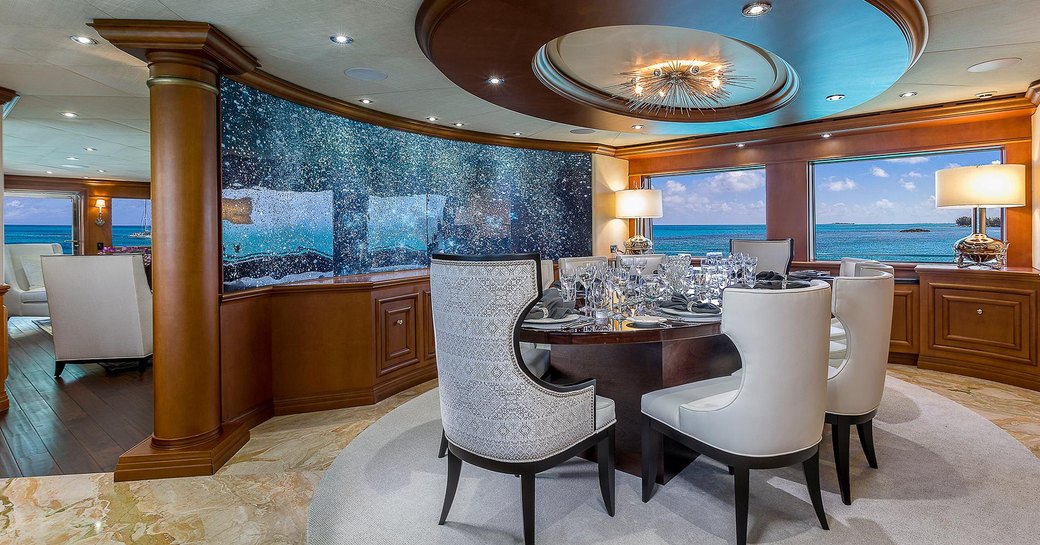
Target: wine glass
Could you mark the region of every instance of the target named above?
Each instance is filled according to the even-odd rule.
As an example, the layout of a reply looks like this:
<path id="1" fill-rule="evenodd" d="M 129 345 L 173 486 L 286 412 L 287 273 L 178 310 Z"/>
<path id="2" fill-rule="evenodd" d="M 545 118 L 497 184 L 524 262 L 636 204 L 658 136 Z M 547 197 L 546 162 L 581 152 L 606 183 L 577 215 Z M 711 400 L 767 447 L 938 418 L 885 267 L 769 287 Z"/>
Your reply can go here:
<path id="1" fill-rule="evenodd" d="M 574 301 L 576 297 L 576 292 L 577 276 L 571 271 L 565 274 L 561 273 L 560 278 L 560 291 L 563 301 L 568 302 Z"/>

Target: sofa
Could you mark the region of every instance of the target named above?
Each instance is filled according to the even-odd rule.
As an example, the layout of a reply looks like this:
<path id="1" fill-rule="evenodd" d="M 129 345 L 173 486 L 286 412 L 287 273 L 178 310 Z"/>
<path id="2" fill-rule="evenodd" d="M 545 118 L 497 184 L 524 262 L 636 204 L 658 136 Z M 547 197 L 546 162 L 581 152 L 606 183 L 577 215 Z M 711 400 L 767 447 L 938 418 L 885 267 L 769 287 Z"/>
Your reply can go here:
<path id="1" fill-rule="evenodd" d="M 60 244 L 16 244 L 4 245 L 4 267 L 5 283 L 11 287 L 3 299 L 11 316 L 49 316 L 46 290 L 44 286 L 40 255 L 61 255 L 63 251 Z"/>

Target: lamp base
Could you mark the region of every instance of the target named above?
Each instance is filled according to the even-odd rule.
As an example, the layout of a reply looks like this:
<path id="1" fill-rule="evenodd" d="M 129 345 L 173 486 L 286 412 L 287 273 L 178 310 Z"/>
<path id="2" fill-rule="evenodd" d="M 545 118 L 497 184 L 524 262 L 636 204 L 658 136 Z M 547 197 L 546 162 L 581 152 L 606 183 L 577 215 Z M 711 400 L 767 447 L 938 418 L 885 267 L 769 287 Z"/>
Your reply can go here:
<path id="1" fill-rule="evenodd" d="M 625 253 L 638 255 L 641 254 L 650 254 L 653 250 L 653 244 L 651 240 L 640 234 L 638 234 L 625 241 Z"/>
<path id="2" fill-rule="evenodd" d="M 956 263 L 959 268 L 977 268 L 1000 269 L 1005 268 L 1008 244 L 1002 241 L 994 239 L 980 233 L 975 233 L 959 240 L 953 246 L 956 257 Z"/>

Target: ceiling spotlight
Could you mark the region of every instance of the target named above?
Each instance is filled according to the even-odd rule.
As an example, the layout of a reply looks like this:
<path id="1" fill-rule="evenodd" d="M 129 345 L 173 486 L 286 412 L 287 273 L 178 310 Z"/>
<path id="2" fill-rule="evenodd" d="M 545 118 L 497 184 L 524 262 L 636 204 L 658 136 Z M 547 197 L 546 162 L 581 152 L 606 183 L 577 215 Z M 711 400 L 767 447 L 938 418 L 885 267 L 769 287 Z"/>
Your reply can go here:
<path id="1" fill-rule="evenodd" d="M 74 112 L 68 111 L 64 112 L 60 112 L 62 116 L 68 118 L 74 118 L 78 117 L 78 114 Z"/>
<path id="2" fill-rule="evenodd" d="M 104 173 L 107 171 L 103 169 L 98 169 L 97 172 L 100 173 Z"/>
<path id="3" fill-rule="evenodd" d="M 902 98 L 908 98 L 913 97 L 918 95 L 918 93 L 914 91 L 908 91 L 910 92 L 905 92 L 898 95 Z"/>
<path id="4" fill-rule="evenodd" d="M 842 100 L 846 98 L 846 95 L 842 94 L 833 94 L 826 97 L 827 102 L 828 101 L 838 101 Z"/>
<path id="5" fill-rule="evenodd" d="M 488 84 L 497 85 L 505 82 L 504 78 L 494 76 L 492 76 L 486 80 Z"/>
<path id="6" fill-rule="evenodd" d="M 426 120 L 431 122 L 435 122 L 439 119 L 438 118 L 434 116 L 430 116 L 426 118 Z"/>
<path id="7" fill-rule="evenodd" d="M 53 174 L 53 171 L 48 170 L 44 172 L 47 174 Z"/>
<path id="8" fill-rule="evenodd" d="M 98 150 L 97 149 L 92 147 L 83 147 L 84 151 L 90 152 L 94 152 Z"/>
<path id="9" fill-rule="evenodd" d="M 735 146 L 739 148 L 743 148 L 747 145 L 744 143 L 739 143 Z"/>
<path id="10" fill-rule="evenodd" d="M 371 104 L 373 101 L 371 99 L 365 98 L 363 98 L 359 100 L 360 103 L 365 104 Z"/>
<path id="11" fill-rule="evenodd" d="M 66 160 L 74 161 L 78 161 L 79 159 L 76 157 L 72 156 L 68 156 L 67 158 L 66 156 Z"/>
<path id="12" fill-rule="evenodd" d="M 464 123 L 460 122 L 456 122 L 452 124 L 456 127 L 463 127 L 464 125 Z"/>
<path id="13" fill-rule="evenodd" d="M 991 98 L 995 95 L 994 94 L 993 92 L 983 92 L 975 95 L 977 98 L 982 99 L 986 99 Z"/>
<path id="14" fill-rule="evenodd" d="M 830 133 L 823 133 L 821 136 L 822 138 L 827 139 L 832 137 L 832 134 Z"/>
<path id="15" fill-rule="evenodd" d="M 340 34 L 330 36 L 330 40 L 334 43 L 341 45 L 346 45 L 351 44 L 355 41 L 352 37 Z"/>
<path id="16" fill-rule="evenodd" d="M 76 35 L 72 35 L 68 37 L 76 43 L 82 45 L 96 45 L 99 43 L 92 38 L 86 36 Z"/>
<path id="17" fill-rule="evenodd" d="M 755 1 L 747 4 L 742 8 L 742 14 L 746 17 L 757 17 L 767 14 L 771 9 L 771 3 L 767 1 Z"/>
<path id="18" fill-rule="evenodd" d="M 644 125 L 640 124 L 634 124 L 636 125 L 632 125 L 631 128 L 636 130 L 640 130 L 644 128 Z"/>
<path id="19" fill-rule="evenodd" d="M 518 132 L 512 132 L 513 136 L 522 136 L 523 134 L 524 133 Z"/>

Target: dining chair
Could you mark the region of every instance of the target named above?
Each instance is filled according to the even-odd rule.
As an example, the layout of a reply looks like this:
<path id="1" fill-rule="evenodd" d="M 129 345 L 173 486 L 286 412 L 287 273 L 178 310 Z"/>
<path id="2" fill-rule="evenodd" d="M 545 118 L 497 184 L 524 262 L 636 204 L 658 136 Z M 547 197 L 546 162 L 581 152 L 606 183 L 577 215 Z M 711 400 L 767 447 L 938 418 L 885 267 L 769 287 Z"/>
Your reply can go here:
<path id="1" fill-rule="evenodd" d="M 543 290 L 547 289 L 554 283 L 555 279 L 554 261 L 550 259 L 541 259 L 540 262 L 541 285 Z"/>
<path id="2" fill-rule="evenodd" d="M 618 266 L 625 267 L 630 269 L 635 267 L 637 260 L 644 260 L 644 274 L 650 274 L 659 269 L 664 260 L 667 256 L 664 254 L 618 254 L 616 257 L 616 262 Z"/>
<path id="3" fill-rule="evenodd" d="M 569 274 L 576 274 L 578 268 L 591 263 L 599 263 L 608 264 L 608 258 L 604 256 L 584 256 L 582 257 L 562 257 L 558 258 L 559 270 L 560 275 Z"/>
<path id="4" fill-rule="evenodd" d="M 731 339 L 741 358 L 744 372 L 651 392 L 642 396 L 642 500 L 647 503 L 653 495 L 663 437 L 667 437 L 699 453 L 729 466 L 734 476 L 737 545 L 745 545 L 747 541 L 750 470 L 784 467 L 801 463 L 812 504 L 822 529 L 828 529 L 819 482 L 819 446 L 822 439 L 827 391 L 827 326 L 830 316 L 830 287 L 822 281 L 813 281 L 809 287 L 774 291 L 729 288 L 723 292 L 722 333 Z"/>
<path id="5" fill-rule="evenodd" d="M 846 333 L 846 351 L 841 361 L 828 369 L 826 414 L 825 420 L 831 425 L 832 443 L 842 502 L 851 505 L 850 473 L 850 427 L 856 425 L 863 451 L 871 468 L 878 467 L 873 441 L 872 421 L 881 402 L 884 388 L 890 343 L 894 285 L 894 276 L 886 271 L 875 269 L 859 269 L 860 274 L 853 277 L 839 277 L 834 279 L 832 312 L 843 322 Z"/>
<path id="6" fill-rule="evenodd" d="M 794 242 L 792 238 L 760 240 L 746 239 L 730 239 L 730 253 L 743 253 L 758 258 L 757 271 L 771 271 L 784 274 L 788 273 L 793 260 Z"/>
<path id="7" fill-rule="evenodd" d="M 615 515 L 615 408 L 613 400 L 597 396 L 594 379 L 565 386 L 544 382 L 520 362 L 517 335 L 522 319 L 540 298 L 541 280 L 537 254 L 478 256 L 434 254 L 431 261 L 430 277 L 442 424 L 447 443 L 448 472 L 446 490 L 439 525 L 447 519 L 459 482 L 462 462 L 495 472 L 520 476 L 524 542 L 529 545 L 535 544 L 535 475 L 594 447 L 599 468 L 600 491 L 609 516 Z"/>
<path id="8" fill-rule="evenodd" d="M 875 276 L 879 273 L 888 273 L 894 277 L 895 273 L 894 267 L 872 259 L 842 258 L 838 276 L 844 277 L 867 276 Z M 831 322 L 831 343 L 830 352 L 831 366 L 838 366 L 844 361 L 846 350 L 846 330 L 840 319 L 836 315 Z"/>

